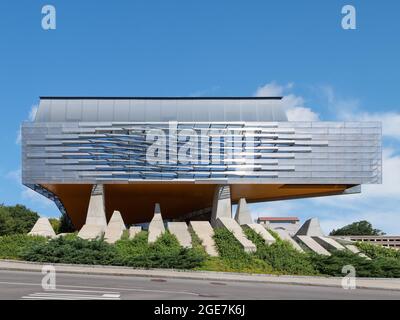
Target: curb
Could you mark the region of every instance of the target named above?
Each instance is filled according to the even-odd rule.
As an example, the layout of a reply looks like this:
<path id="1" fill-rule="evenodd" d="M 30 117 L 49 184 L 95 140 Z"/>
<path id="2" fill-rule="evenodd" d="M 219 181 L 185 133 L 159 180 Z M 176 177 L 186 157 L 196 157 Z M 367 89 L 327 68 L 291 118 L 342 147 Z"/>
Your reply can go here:
<path id="1" fill-rule="evenodd" d="M 249 274 L 207 271 L 180 270 L 172 269 L 137 269 L 126 267 L 105 266 L 97 265 L 82 265 L 51 263 L 57 268 L 57 272 L 64 274 L 73 274 L 103 276 L 119 276 L 151 278 L 182 279 L 215 281 L 224 282 L 261 283 L 289 285 L 308 286 L 327 287 L 342 288 L 340 283 L 341 277 L 313 276 L 276 275 L 266 274 Z M 11 260 L 4 260 L 0 259 L 0 270 L 13 271 L 38 272 L 40 267 L 47 264 L 45 263 Z M 400 281 L 398 287 L 388 287 L 371 284 L 357 284 L 357 289 L 400 291 Z M 399 281 L 399 279 L 383 278 L 356 278 L 360 281 Z M 329 280 L 338 281 L 338 284 L 334 283 L 324 282 Z M 15 266 L 2 265 L 2 263 L 9 264 L 14 264 Z M 306 280 L 316 281 L 323 280 L 319 282 L 310 282 Z M 81 268 L 84 270 L 76 270 L 76 268 Z"/>

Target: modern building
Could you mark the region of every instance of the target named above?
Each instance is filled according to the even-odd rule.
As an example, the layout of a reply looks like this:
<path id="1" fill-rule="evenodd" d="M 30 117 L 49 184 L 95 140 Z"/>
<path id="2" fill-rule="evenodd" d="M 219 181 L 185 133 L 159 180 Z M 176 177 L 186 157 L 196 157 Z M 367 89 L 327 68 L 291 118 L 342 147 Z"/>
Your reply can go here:
<path id="1" fill-rule="evenodd" d="M 299 219 L 298 217 L 259 217 L 256 222 L 268 228 L 274 230 L 279 229 L 287 231 L 290 235 L 294 235 L 298 230 L 300 228 Z"/>
<path id="2" fill-rule="evenodd" d="M 365 242 L 373 244 L 382 246 L 396 249 L 400 249 L 400 236 L 358 236 L 350 235 L 348 236 L 332 236 L 332 238 L 342 240 L 346 240 L 356 242 Z"/>
<path id="3" fill-rule="evenodd" d="M 41 97 L 35 121 L 22 123 L 22 183 L 52 200 L 68 215 L 77 229 L 84 225 L 92 190 L 98 185 L 97 192 L 102 193 L 107 220 L 117 209 L 127 224 L 150 222 L 153 215 L 155 202 L 160 204 L 164 218 L 176 220 L 195 217 L 197 213 L 209 218 L 215 197 L 229 197 L 234 204 L 244 197 L 249 203 L 255 202 L 356 193 L 361 192 L 361 185 L 381 183 L 381 124 L 377 122 L 306 122 L 288 121 L 280 97 L 159 98 L 97 97 Z"/>

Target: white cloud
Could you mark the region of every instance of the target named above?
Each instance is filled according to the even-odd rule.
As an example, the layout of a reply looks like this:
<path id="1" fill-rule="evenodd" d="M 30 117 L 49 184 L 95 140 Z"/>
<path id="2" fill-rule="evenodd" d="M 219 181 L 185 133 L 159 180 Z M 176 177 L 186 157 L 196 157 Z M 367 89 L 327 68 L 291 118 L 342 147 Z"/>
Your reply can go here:
<path id="1" fill-rule="evenodd" d="M 319 121 L 319 115 L 310 108 L 306 106 L 304 98 L 288 92 L 294 87 L 293 83 L 289 83 L 283 86 L 278 84 L 274 81 L 257 88 L 254 96 L 282 96 L 282 104 L 286 112 L 289 121 Z"/>
<path id="2" fill-rule="evenodd" d="M 344 119 L 348 120 L 369 121 L 377 121 L 382 122 L 382 132 L 384 136 L 391 137 L 400 140 L 400 112 L 389 112 L 375 113 L 362 112 L 358 113 L 350 114 L 349 113 L 345 115 Z"/>
<path id="3" fill-rule="evenodd" d="M 21 142 L 21 138 L 22 138 L 21 134 L 21 130 L 20 128 L 17 132 L 17 136 L 15 142 L 18 146 Z"/>
<path id="4" fill-rule="evenodd" d="M 33 121 L 35 120 L 36 114 L 38 110 L 38 105 L 35 105 L 31 106 L 31 108 L 29 112 L 29 118 L 28 116 L 29 121 Z"/>
<path id="5" fill-rule="evenodd" d="M 21 182 L 21 169 L 16 169 L 18 170 L 13 170 L 8 172 L 5 176 L 7 178 L 18 184 L 22 183 Z"/>
<path id="6" fill-rule="evenodd" d="M 361 121 L 382 122 L 382 127 L 383 135 L 389 137 L 400 140 L 400 111 L 382 112 L 368 112 L 364 111 L 360 108 L 361 103 L 359 99 L 338 97 L 334 89 L 330 86 L 323 86 L 319 88 L 327 101 L 327 106 L 334 114 L 338 120 L 349 121 Z"/>
<path id="7" fill-rule="evenodd" d="M 32 105 L 29 112 L 28 116 L 28 120 L 30 121 L 34 121 L 35 119 L 38 108 L 38 105 Z M 17 136 L 15 142 L 18 146 L 21 142 L 21 128 L 19 128 L 17 132 Z"/>
<path id="8" fill-rule="evenodd" d="M 21 199 L 26 200 L 27 200 L 43 207 L 54 206 L 54 202 L 50 200 L 40 194 L 25 186 L 21 184 L 21 169 L 16 169 L 18 170 L 13 170 L 8 172 L 5 176 L 6 178 L 10 180 L 15 184 L 20 187 L 21 192 L 20 195 Z"/>
<path id="9" fill-rule="evenodd" d="M 33 190 L 29 188 L 24 186 L 23 188 L 24 188 L 21 194 L 22 199 L 24 199 L 35 203 L 41 206 L 46 207 L 50 207 L 54 206 L 54 202 L 45 197 Z"/>

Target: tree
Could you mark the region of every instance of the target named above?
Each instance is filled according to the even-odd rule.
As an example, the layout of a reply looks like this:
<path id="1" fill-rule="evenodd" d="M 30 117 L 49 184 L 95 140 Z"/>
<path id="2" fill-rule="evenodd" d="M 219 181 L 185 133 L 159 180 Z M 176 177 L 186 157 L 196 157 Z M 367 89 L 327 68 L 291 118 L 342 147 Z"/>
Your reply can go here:
<path id="1" fill-rule="evenodd" d="M 75 228 L 71 220 L 68 215 L 64 213 L 61 216 L 59 219 L 60 223 L 58 231 L 61 233 L 71 233 L 75 231 Z"/>
<path id="2" fill-rule="evenodd" d="M 56 234 L 60 233 L 59 232 L 60 226 L 60 219 L 56 218 L 49 218 L 49 221 L 52 227 Z"/>
<path id="3" fill-rule="evenodd" d="M 335 229 L 331 231 L 330 235 L 333 236 L 359 235 L 364 236 L 369 236 L 384 235 L 385 233 L 378 229 L 373 228 L 371 223 L 367 221 L 363 220 L 361 221 L 355 222 L 336 230 Z"/>
<path id="4" fill-rule="evenodd" d="M 28 233 L 32 228 L 36 221 L 38 220 L 39 216 L 36 212 L 32 211 L 24 206 L 18 204 L 14 206 L 10 206 L 0 205 L 0 235 L 19 234 L 24 233 Z"/>

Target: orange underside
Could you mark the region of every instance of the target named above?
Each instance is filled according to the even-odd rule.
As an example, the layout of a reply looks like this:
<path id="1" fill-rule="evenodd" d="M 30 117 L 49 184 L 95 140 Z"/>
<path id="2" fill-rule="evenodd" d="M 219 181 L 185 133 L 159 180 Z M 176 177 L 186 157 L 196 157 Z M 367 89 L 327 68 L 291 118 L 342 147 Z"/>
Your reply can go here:
<path id="1" fill-rule="evenodd" d="M 211 207 L 214 193 L 215 185 L 211 184 L 190 184 L 182 183 L 180 184 L 114 184 L 104 185 L 106 215 L 109 220 L 114 210 L 120 211 L 126 224 L 149 222 L 152 218 L 155 203 L 160 203 L 163 218 L 178 218 L 185 214 L 202 209 Z M 236 203 L 240 198 L 246 198 L 247 202 L 256 202 L 289 199 L 341 194 L 350 185 L 295 185 L 273 184 L 264 185 L 258 184 L 232 184 L 231 189 L 232 202 Z M 92 185 L 88 184 L 44 184 L 43 187 L 57 195 L 64 206 L 75 227 L 80 229 L 85 221 Z"/>

